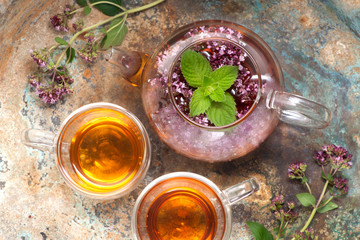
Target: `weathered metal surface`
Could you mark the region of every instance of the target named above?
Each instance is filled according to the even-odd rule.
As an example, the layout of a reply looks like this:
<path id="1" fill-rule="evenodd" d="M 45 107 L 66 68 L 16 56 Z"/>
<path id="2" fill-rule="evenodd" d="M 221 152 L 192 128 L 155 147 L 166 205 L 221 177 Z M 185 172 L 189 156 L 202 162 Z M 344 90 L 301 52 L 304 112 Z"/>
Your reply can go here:
<path id="1" fill-rule="evenodd" d="M 285 0 L 239 0 L 219 1 L 185 0 L 181 1 L 169 0 L 160 6 L 128 18 L 129 32 L 123 45 L 127 48 L 149 52 L 176 28 L 193 21 L 217 18 L 236 22 L 253 30 L 270 45 L 282 65 L 285 78 L 286 90 L 299 94 L 325 104 L 332 110 L 333 116 L 330 126 L 322 130 L 305 129 L 280 123 L 271 136 L 256 150 L 247 156 L 231 162 L 212 164 L 190 160 L 176 154 L 161 142 L 152 130 L 141 106 L 140 91 L 121 79 L 116 69 L 100 59 L 92 66 L 79 61 L 72 65 L 72 73 L 75 77 L 74 94 L 53 106 L 48 106 L 39 101 L 27 84 L 27 75 L 36 68 L 29 55 L 29 50 L 49 46 L 58 34 L 49 27 L 49 17 L 60 11 L 67 1 L 27 0 L 0 1 L 0 223 L 0 239 L 129 239 L 131 211 L 137 196 L 150 181 L 166 173 L 177 171 L 192 171 L 208 177 L 223 189 L 254 175 L 262 182 L 261 191 L 233 208 L 234 221 L 232 239 L 252 239 L 246 220 L 258 221 L 270 228 L 275 221 L 268 209 L 272 197 L 278 194 L 284 194 L 287 200 L 295 200 L 295 195 L 307 189 L 287 179 L 287 164 L 297 160 L 304 160 L 309 163 L 309 173 L 315 194 L 319 196 L 322 186 L 318 168 L 311 158 L 313 150 L 329 143 L 344 145 L 354 156 L 354 167 L 344 173 L 350 180 L 350 191 L 346 197 L 334 201 L 342 207 L 334 211 L 317 216 L 312 226 L 322 239 L 360 239 L 359 217 L 360 213 L 360 165 L 359 161 L 360 147 L 360 0 L 291 1 Z M 57 131 L 61 123 L 69 113 L 82 105 L 98 101 L 107 101 L 121 105 L 136 114 L 142 121 L 150 134 L 153 148 L 152 162 L 147 176 L 137 189 L 127 197 L 110 201 L 97 201 L 80 196 L 66 186 L 55 166 L 55 155 L 24 147 L 20 141 L 21 130 L 29 127 Z M 297 202 L 297 209 L 300 213 L 299 220 L 292 224 L 290 232 L 300 229 L 311 209 L 303 210 Z M 133 6 L 141 5 L 143 1 L 123 1 Z M 95 14 L 91 22 L 102 19 L 102 14 Z"/>

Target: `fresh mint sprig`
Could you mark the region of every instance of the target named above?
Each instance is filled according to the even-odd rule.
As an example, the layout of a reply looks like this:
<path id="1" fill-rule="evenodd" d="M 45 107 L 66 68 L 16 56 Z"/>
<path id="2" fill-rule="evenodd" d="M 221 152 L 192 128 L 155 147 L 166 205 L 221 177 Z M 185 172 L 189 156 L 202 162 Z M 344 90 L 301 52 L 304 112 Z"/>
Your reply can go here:
<path id="1" fill-rule="evenodd" d="M 200 114 L 205 113 L 210 121 L 217 126 L 224 126 L 233 123 L 236 119 L 236 104 L 234 99 L 231 95 L 225 91 L 231 87 L 235 81 L 238 75 L 238 68 L 234 66 L 225 65 L 213 71 L 209 62 L 206 58 L 199 53 L 189 49 L 183 53 L 181 60 L 181 71 L 187 82 L 191 87 L 197 88 L 194 92 L 190 102 L 190 117 L 196 116 Z"/>

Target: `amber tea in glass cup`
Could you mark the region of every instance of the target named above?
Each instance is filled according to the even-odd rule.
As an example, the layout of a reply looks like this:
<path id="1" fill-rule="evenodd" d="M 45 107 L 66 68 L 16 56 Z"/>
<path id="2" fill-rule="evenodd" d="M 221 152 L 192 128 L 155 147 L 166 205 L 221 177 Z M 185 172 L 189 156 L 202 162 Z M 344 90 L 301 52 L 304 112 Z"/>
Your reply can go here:
<path id="1" fill-rule="evenodd" d="M 67 183 L 75 190 L 87 196 L 102 199 L 109 199 L 119 197 L 128 193 L 135 188 L 145 175 L 148 169 L 150 161 L 150 142 L 146 130 L 140 121 L 131 113 L 125 109 L 117 105 L 108 103 L 93 103 L 82 107 L 70 114 L 63 123 L 59 135 L 40 130 L 30 129 L 23 131 L 22 139 L 25 145 L 44 150 L 54 151 L 57 155 L 57 167 Z"/>
<path id="2" fill-rule="evenodd" d="M 187 172 L 175 172 L 159 177 L 152 182 L 142 191 L 135 204 L 132 217 L 131 225 L 134 239 L 140 240 L 210 240 L 229 239 L 231 232 L 232 221 L 231 218 L 231 206 L 246 197 L 259 190 L 259 184 L 255 177 L 221 191 L 212 181 L 200 175 Z"/>

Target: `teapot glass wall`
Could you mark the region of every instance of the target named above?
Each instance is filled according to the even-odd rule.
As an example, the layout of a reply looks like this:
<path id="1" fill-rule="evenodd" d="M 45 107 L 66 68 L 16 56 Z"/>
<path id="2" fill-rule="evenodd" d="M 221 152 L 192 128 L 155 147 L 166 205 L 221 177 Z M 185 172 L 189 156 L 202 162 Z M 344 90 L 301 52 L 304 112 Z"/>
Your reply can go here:
<path id="1" fill-rule="evenodd" d="M 261 38 L 251 31 L 234 23 L 217 20 L 209 20 L 192 23 L 177 30 L 174 34 L 163 41 L 150 58 L 145 54 L 120 50 L 114 50 L 108 59 L 113 63 L 119 66 L 123 76 L 134 84 L 141 86 L 143 106 L 152 126 L 162 141 L 178 153 L 190 158 L 212 162 L 231 160 L 245 155 L 258 147 L 272 132 L 280 120 L 292 124 L 315 128 L 323 128 L 328 125 L 331 117 L 330 111 L 325 107 L 317 103 L 293 94 L 283 92 L 284 86 L 282 70 L 274 54 L 266 43 Z M 233 123 L 226 126 L 217 127 L 213 126 L 206 126 L 195 118 L 188 117 L 178 106 L 173 93 L 175 88 L 173 84 L 174 70 L 183 52 L 197 44 L 207 44 L 210 42 L 227 43 L 235 45 L 243 51 L 246 59 L 244 61 L 252 72 L 251 82 L 258 88 L 251 107 Z"/>

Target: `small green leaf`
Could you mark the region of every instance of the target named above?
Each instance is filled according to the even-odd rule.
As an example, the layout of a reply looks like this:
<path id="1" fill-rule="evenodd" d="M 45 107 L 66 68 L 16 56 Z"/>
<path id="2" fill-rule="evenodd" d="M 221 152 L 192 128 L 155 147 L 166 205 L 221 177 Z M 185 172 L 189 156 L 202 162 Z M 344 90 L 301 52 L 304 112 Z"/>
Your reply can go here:
<path id="1" fill-rule="evenodd" d="M 189 85 L 193 87 L 199 87 L 204 86 L 204 80 L 204 76 L 209 76 L 212 71 L 212 69 L 208 60 L 203 56 L 201 54 L 189 49 L 182 54 L 181 59 L 181 71 Z M 206 80 L 205 79 L 206 83 L 208 83 L 208 80 Z"/>
<path id="2" fill-rule="evenodd" d="M 71 47 L 72 48 L 68 48 L 66 52 L 67 58 L 67 63 L 71 63 L 74 59 L 75 55 L 75 49 Z"/>
<path id="3" fill-rule="evenodd" d="M 190 102 L 190 116 L 192 117 L 200 114 L 205 112 L 210 106 L 211 105 L 211 101 L 210 97 L 204 95 L 205 88 L 201 87 L 197 89 L 194 92 Z"/>
<path id="4" fill-rule="evenodd" d="M 214 92 L 215 88 L 214 86 L 210 85 L 206 87 L 204 87 L 204 94 L 205 96 L 209 96 L 210 94 Z"/>
<path id="5" fill-rule="evenodd" d="M 101 27 L 99 31 L 104 34 L 106 34 L 107 33 L 105 28 L 103 26 L 102 29 Z"/>
<path id="6" fill-rule="evenodd" d="M 304 184 L 308 182 L 308 180 L 304 175 L 301 180 L 301 183 Z"/>
<path id="7" fill-rule="evenodd" d="M 311 205 L 314 206 L 315 206 L 316 200 L 314 196 L 312 194 L 308 193 L 300 193 L 296 195 L 296 196 L 302 205 L 306 207 Z"/>
<path id="8" fill-rule="evenodd" d="M 238 67 L 234 66 L 225 65 L 217 69 L 213 72 L 210 75 L 212 79 L 216 82 L 218 82 L 223 91 L 225 91 L 233 85 L 238 75 Z"/>
<path id="9" fill-rule="evenodd" d="M 104 3 L 103 3 L 93 6 L 103 13 L 108 16 L 113 16 L 123 11 L 118 7 L 110 4 Z M 111 2 L 120 6 L 122 5 L 122 4 L 121 0 L 108 0 L 106 1 Z M 104 0 L 90 0 L 91 3 L 99 2 Z"/>
<path id="10" fill-rule="evenodd" d="M 92 9 L 88 6 L 84 7 L 84 8 L 83 12 L 85 16 L 89 14 L 90 14 L 90 13 Z"/>
<path id="11" fill-rule="evenodd" d="M 327 180 L 330 182 L 333 182 L 334 180 L 333 176 L 329 173 L 327 176 Z"/>
<path id="12" fill-rule="evenodd" d="M 317 212 L 322 213 L 324 213 L 334 209 L 338 208 L 338 205 L 337 204 L 330 201 L 329 203 L 328 203 L 324 206 L 318 209 L 317 208 Z"/>
<path id="13" fill-rule="evenodd" d="M 101 46 L 103 50 L 105 50 L 112 46 L 117 46 L 121 45 L 122 41 L 123 41 L 128 29 L 125 23 L 125 22 L 126 21 L 121 18 L 117 18 L 113 20 L 109 26 L 109 29 L 111 29 L 104 38 L 101 43 Z"/>
<path id="14" fill-rule="evenodd" d="M 225 94 L 223 90 L 219 87 L 218 87 L 208 96 L 214 101 L 219 102 L 223 102 L 225 99 Z"/>
<path id="15" fill-rule="evenodd" d="M 86 6 L 87 5 L 87 1 L 85 0 L 76 0 L 77 4 L 81 6 L 82 7 Z"/>
<path id="16" fill-rule="evenodd" d="M 229 94 L 230 93 L 225 92 L 225 100 L 222 102 L 212 102 L 210 107 L 205 112 L 210 121 L 217 126 L 222 126 L 227 125 L 233 123 L 236 119 L 236 106 L 234 98 Z"/>
<path id="17" fill-rule="evenodd" d="M 264 226 L 260 224 L 255 222 L 248 221 L 246 222 L 250 229 L 256 240 L 272 240 L 274 239 L 272 235 Z"/>
<path id="18" fill-rule="evenodd" d="M 328 180 L 327 179 L 324 172 L 322 171 L 321 170 L 321 175 L 324 180 Z"/>
<path id="19" fill-rule="evenodd" d="M 68 43 L 63 39 L 59 37 L 55 37 L 55 41 L 61 45 L 68 45 Z"/>

